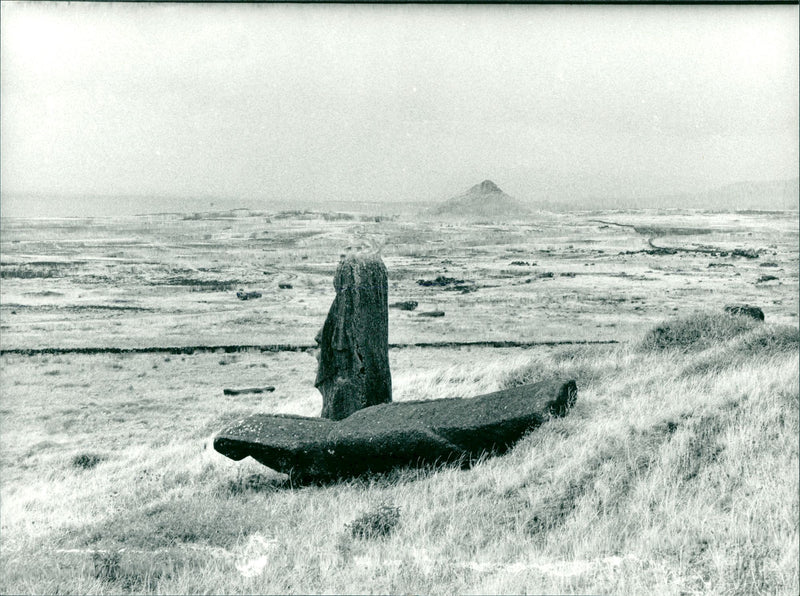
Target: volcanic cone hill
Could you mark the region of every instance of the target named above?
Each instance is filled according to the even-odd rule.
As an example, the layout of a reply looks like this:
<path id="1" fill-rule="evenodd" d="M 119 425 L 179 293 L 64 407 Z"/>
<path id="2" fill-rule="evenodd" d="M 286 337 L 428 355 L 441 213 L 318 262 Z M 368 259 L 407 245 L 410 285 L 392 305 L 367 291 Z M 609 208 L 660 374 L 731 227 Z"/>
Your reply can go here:
<path id="1" fill-rule="evenodd" d="M 427 212 L 431 215 L 464 218 L 486 218 L 499 219 L 530 214 L 530 210 L 515 199 L 504 192 L 491 180 L 486 180 L 472 187 L 463 194 L 453 197 L 443 203 L 432 208 Z"/>

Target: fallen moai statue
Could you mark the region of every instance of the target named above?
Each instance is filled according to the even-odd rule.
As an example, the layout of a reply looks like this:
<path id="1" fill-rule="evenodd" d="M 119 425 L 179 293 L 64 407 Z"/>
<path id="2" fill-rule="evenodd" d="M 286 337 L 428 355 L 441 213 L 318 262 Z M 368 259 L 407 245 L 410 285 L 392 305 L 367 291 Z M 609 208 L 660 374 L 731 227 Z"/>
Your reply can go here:
<path id="1" fill-rule="evenodd" d="M 506 451 L 526 433 L 553 416 L 563 416 L 576 401 L 577 389 L 575 382 L 550 380 L 475 397 L 387 403 L 364 408 L 341 420 L 284 415 L 258 414 L 242 420 L 219 433 L 214 440 L 214 449 L 235 461 L 250 456 L 272 469 L 288 474 L 296 481 L 323 481 L 356 476 L 367 473 L 381 473 L 402 466 L 461 462 L 464 466 L 484 454 L 497 454 Z"/>

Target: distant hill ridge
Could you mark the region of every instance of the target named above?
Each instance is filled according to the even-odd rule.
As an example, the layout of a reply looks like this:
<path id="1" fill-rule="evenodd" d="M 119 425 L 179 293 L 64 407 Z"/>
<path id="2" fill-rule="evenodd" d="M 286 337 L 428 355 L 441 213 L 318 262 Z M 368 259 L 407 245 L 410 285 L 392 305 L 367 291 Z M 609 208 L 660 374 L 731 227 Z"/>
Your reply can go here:
<path id="1" fill-rule="evenodd" d="M 580 205 L 586 208 L 638 208 L 642 209 L 663 208 L 682 208 L 718 211 L 751 210 L 760 210 L 797 211 L 800 206 L 800 191 L 798 178 L 785 179 L 741 181 L 703 190 L 688 192 L 646 196 L 635 198 L 600 198 L 579 200 L 572 204 L 565 201 L 559 204 L 549 204 L 550 208 L 567 210 L 576 208 Z"/>
<path id="2" fill-rule="evenodd" d="M 461 195 L 454 196 L 443 203 L 430 209 L 428 213 L 434 215 L 444 216 L 465 217 L 469 218 L 478 217 L 500 218 L 510 216 L 517 216 L 530 213 L 529 209 L 499 188 L 493 181 L 487 179 L 473 186 Z"/>
<path id="3" fill-rule="evenodd" d="M 708 208 L 726 208 L 743 209 L 747 208 L 758 209 L 797 210 L 800 199 L 800 182 L 798 178 L 789 179 L 760 181 L 746 181 L 734 183 L 710 190 L 700 194 L 702 203 Z"/>

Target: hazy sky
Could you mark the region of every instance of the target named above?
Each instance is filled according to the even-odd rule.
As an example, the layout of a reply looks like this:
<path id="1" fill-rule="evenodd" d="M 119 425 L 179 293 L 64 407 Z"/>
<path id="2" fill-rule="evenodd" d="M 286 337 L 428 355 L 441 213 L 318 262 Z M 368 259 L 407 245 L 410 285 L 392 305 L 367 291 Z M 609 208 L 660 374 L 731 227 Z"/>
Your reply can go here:
<path id="1" fill-rule="evenodd" d="M 525 199 L 670 193 L 739 181 L 795 177 L 798 169 L 798 6 L 528 6 L 116 4 L 3 2 L 2 7 L 0 162 L 3 193 L 25 192 L 376 200 L 441 200 L 489 177 L 510 194 Z"/>

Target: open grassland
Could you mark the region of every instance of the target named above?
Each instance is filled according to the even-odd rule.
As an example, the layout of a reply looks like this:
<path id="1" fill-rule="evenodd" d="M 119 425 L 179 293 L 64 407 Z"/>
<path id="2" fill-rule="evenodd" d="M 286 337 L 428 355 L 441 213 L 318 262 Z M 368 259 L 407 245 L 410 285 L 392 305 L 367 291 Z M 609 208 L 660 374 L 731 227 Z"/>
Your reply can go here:
<path id="1" fill-rule="evenodd" d="M 579 402 L 567 418 L 553 420 L 523 439 L 508 455 L 477 462 L 472 469 L 402 470 L 389 475 L 320 486 L 295 487 L 252 461 L 234 463 L 211 451 L 208 438 L 224 421 L 259 410 L 317 415 L 310 354 L 202 354 L 178 357 L 144 355 L 3 357 L 3 386 L 14 390 L 2 400 L 2 589 L 9 593 L 433 593 L 796 594 L 798 590 L 798 414 L 798 333 L 795 327 L 742 323 L 728 326 L 706 343 L 708 317 L 698 316 L 678 325 L 670 341 L 655 344 L 649 335 L 627 345 L 538 348 L 534 350 L 392 350 L 396 399 L 474 395 L 556 374 L 578 380 Z M 259 396 L 223 396 L 220 385 L 258 383 L 267 378 L 285 390 Z M 45 393 L 34 378 L 45 373 L 52 387 Z M 170 381 L 154 386 L 152 376 Z"/>
<path id="2" fill-rule="evenodd" d="M 211 437 L 228 423 L 256 412 L 319 415 L 322 399 L 314 387 L 315 351 L 259 352 L 0 354 L 0 593 L 432 593 L 797 594 L 800 516 L 798 453 L 798 221 L 796 213 L 606 212 L 532 215 L 528 222 L 433 222 L 316 212 L 235 212 L 86 219 L 0 220 L 0 349 L 123 348 L 278 344 L 311 345 L 333 299 L 332 276 L 340 255 L 349 247 L 380 248 L 389 272 L 389 301 L 417 301 L 416 311 L 390 310 L 390 343 L 615 340 L 619 344 L 520 348 L 406 348 L 390 350 L 395 400 L 467 397 L 556 375 L 577 380 L 580 395 L 575 410 L 529 434 L 506 456 L 477 461 L 472 469 L 407 470 L 324 486 L 297 486 L 253 461 L 233 462 L 211 450 Z M 729 302 L 762 306 L 767 324 L 721 313 Z M 274 386 L 272 393 L 224 395 L 222 389 Z M 259 299 L 240 301 L 238 289 L 263 293 Z M 418 316 L 434 309 L 446 312 L 438 319 Z"/>

